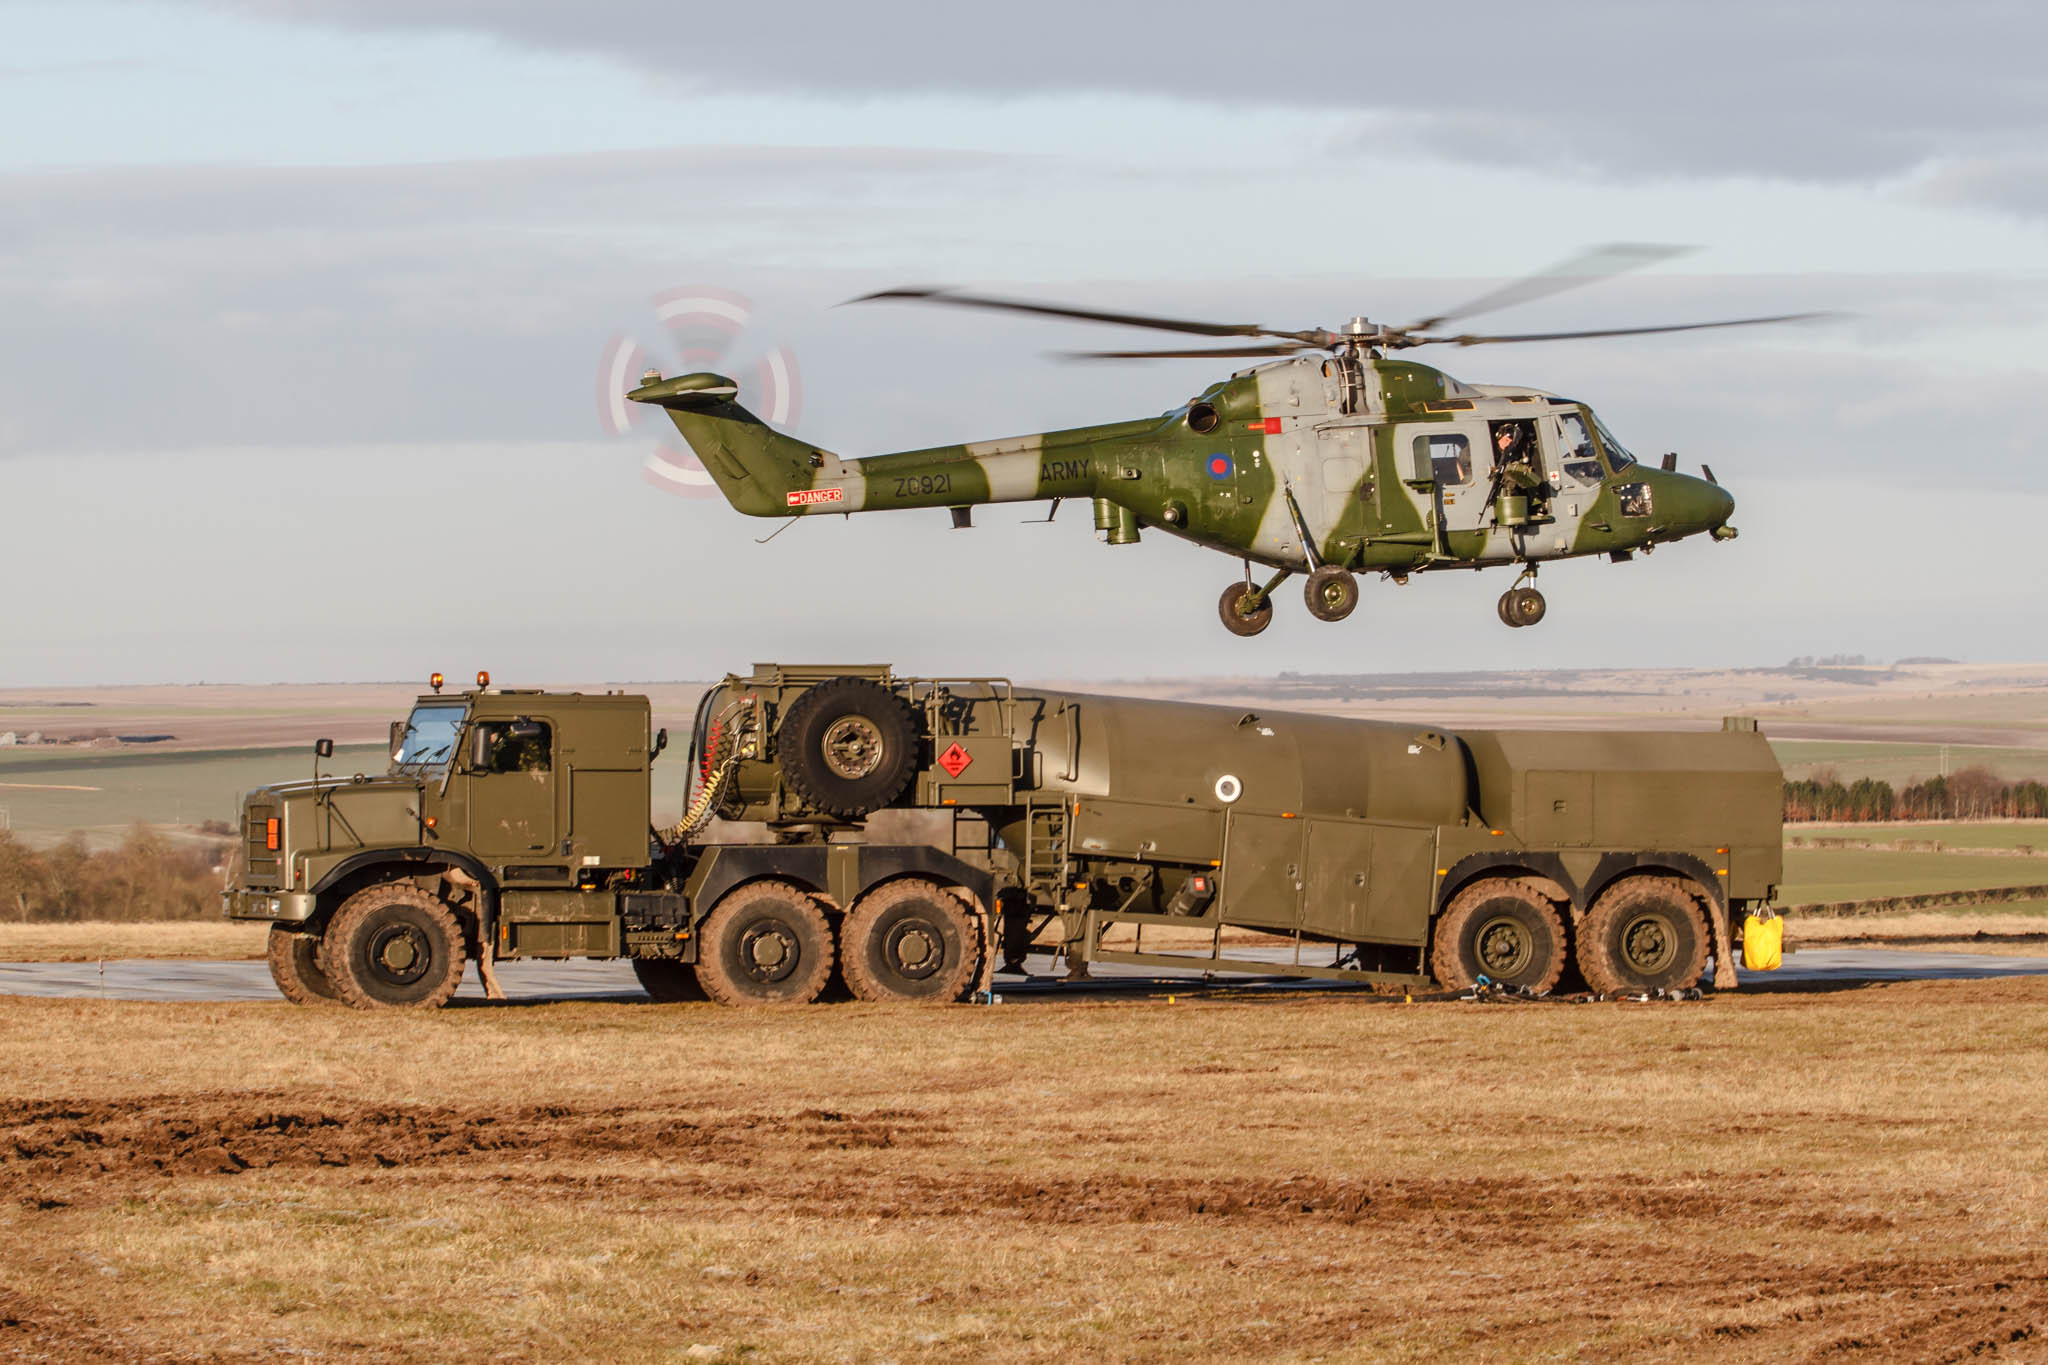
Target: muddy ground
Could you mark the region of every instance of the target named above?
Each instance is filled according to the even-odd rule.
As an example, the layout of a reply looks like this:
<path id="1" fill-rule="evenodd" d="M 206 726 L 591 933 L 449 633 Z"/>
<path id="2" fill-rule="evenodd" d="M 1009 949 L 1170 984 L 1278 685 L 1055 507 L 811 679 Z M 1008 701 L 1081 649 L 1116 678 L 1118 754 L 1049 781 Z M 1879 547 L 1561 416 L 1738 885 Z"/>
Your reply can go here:
<path id="1" fill-rule="evenodd" d="M 559 1005 L 398 1020 L 292 1007 L 0 1002 L 0 1359 L 795 1359 L 1502 1358 L 1956 1359 L 2048 1356 L 2047 982 L 1933 982 L 1670 1006 L 1401 1006 L 1342 999 L 1052 1005 L 1027 1011 L 819 1009 L 768 1017 L 690 1006 Z"/>

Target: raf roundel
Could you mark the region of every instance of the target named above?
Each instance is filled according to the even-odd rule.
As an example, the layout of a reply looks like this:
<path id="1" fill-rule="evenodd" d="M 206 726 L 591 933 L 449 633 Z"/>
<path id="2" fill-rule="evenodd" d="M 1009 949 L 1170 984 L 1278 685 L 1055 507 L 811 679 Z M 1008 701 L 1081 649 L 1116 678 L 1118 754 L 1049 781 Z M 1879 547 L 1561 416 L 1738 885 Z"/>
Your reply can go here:
<path id="1" fill-rule="evenodd" d="M 1207 465 L 1208 474 L 1213 480 L 1221 481 L 1229 479 L 1233 472 L 1233 463 L 1228 453 L 1216 452 L 1209 457 Z"/>

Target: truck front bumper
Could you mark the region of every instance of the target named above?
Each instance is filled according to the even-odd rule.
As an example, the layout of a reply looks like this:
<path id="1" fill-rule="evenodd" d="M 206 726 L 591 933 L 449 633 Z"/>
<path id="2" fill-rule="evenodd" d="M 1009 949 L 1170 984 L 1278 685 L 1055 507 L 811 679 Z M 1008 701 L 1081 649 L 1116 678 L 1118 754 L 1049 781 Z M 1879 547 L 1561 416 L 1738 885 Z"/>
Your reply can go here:
<path id="1" fill-rule="evenodd" d="M 274 892 L 229 890 L 222 893 L 223 916 L 232 920 L 252 920 L 289 923 L 301 923 L 312 917 L 316 907 L 314 894 L 305 892 Z"/>

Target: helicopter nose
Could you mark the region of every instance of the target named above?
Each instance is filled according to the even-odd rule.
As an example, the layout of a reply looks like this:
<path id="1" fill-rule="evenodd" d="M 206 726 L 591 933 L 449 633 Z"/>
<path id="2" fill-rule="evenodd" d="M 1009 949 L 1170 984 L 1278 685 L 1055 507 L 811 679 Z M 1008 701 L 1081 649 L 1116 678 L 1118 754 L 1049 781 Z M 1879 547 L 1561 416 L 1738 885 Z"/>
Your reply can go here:
<path id="1" fill-rule="evenodd" d="M 1735 539 L 1736 531 L 1727 524 L 1735 510 L 1734 498 L 1716 482 L 1683 474 L 1666 476 L 1673 480 L 1672 526 L 1681 536 L 1707 530 L 1715 540 Z"/>
<path id="2" fill-rule="evenodd" d="M 1731 494 L 1717 484 L 1710 484 L 1711 496 L 1709 502 L 1708 525 L 1716 531 L 1723 529 L 1733 514 L 1735 507 L 1735 501 Z"/>

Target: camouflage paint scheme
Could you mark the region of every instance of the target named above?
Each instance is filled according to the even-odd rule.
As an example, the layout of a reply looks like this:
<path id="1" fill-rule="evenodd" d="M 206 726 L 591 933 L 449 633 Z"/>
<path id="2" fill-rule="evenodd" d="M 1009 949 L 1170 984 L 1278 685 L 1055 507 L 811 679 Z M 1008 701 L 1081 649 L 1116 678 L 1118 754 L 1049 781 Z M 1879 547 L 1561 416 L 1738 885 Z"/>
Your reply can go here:
<path id="1" fill-rule="evenodd" d="M 739 404 L 735 381 L 709 372 L 649 379 L 626 396 L 664 409 L 732 505 L 752 517 L 781 517 L 1073 498 L 1094 500 L 1097 530 L 1110 544 L 1131 543 L 1148 527 L 1284 572 L 1304 572 L 1324 565 L 1405 577 L 1424 570 L 1516 564 L 1603 553 L 1618 557 L 1699 533 L 1732 539 L 1733 498 L 1713 481 L 1637 463 L 1578 402 L 1531 389 L 1467 385 L 1430 366 L 1377 356 L 1343 354 L 1289 358 L 1242 371 L 1160 417 L 849 460 L 774 430 Z M 1532 463 L 1538 494 L 1527 514 L 1491 494 L 1515 491 L 1495 482 L 1493 423 L 1532 422 L 1539 444 Z M 1429 438 L 1464 438 L 1469 464 L 1463 471 L 1428 458 Z"/>

